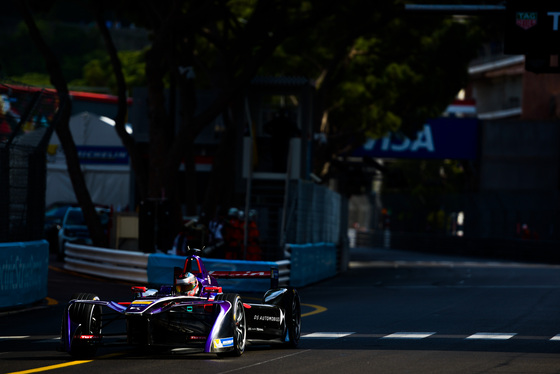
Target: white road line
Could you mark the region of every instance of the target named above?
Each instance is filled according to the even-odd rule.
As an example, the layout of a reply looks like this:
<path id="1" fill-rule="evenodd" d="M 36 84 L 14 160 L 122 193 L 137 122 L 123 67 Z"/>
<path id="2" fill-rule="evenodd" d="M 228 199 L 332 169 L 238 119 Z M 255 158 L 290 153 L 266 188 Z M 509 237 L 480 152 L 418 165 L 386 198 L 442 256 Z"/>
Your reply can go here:
<path id="1" fill-rule="evenodd" d="M 416 261 L 398 260 L 396 261 L 350 261 L 349 265 L 351 268 L 368 267 L 393 268 L 426 267 L 467 268 L 474 267 L 479 268 L 559 268 L 560 265 L 520 263 L 512 262 L 500 262 L 455 261 Z"/>
<path id="2" fill-rule="evenodd" d="M 466 339 L 497 340 L 506 340 L 511 338 L 517 334 L 515 333 L 477 333 L 467 337 Z"/>
<path id="3" fill-rule="evenodd" d="M 392 284 L 389 283 L 385 284 L 381 284 L 381 287 L 388 289 L 433 289 L 437 288 L 458 289 L 494 289 L 496 290 L 505 289 L 509 290 L 522 289 L 528 290 L 533 289 L 541 290 L 552 289 L 558 289 L 558 285 L 480 285 L 458 284 L 444 284 L 434 285 L 430 284 L 422 285 L 404 285 Z"/>
<path id="4" fill-rule="evenodd" d="M 322 339 L 335 339 L 344 337 L 350 335 L 354 334 L 354 332 L 314 332 L 316 333 L 307 334 L 302 336 L 301 338 Z"/>
<path id="5" fill-rule="evenodd" d="M 60 341 L 60 337 L 55 337 L 57 338 L 53 338 L 40 340 L 35 341 L 35 343 L 47 343 L 58 342 Z"/>
<path id="6" fill-rule="evenodd" d="M 34 338 L 31 336 L 0 336 L 0 341 L 5 341 L 16 340 Z M 59 336 L 57 337 L 48 338 L 38 340 L 34 340 L 33 343 L 49 343 L 61 341 Z"/>
<path id="7" fill-rule="evenodd" d="M 398 332 L 388 335 L 387 335 L 382 338 L 397 339 L 423 339 L 435 334 L 435 332 Z"/>
<path id="8" fill-rule="evenodd" d="M 384 336 L 375 334 L 374 337 L 382 339 L 425 339 L 438 333 L 436 332 L 396 332 Z M 519 334 L 515 333 L 497 333 L 479 332 L 463 338 L 461 339 L 478 340 L 508 340 Z M 301 336 L 301 339 L 336 339 L 355 334 L 357 332 L 315 332 L 313 333 L 305 334 Z M 560 341 L 560 333 L 547 340 L 554 341 Z M 367 335 L 359 334 L 356 337 L 364 337 Z"/>

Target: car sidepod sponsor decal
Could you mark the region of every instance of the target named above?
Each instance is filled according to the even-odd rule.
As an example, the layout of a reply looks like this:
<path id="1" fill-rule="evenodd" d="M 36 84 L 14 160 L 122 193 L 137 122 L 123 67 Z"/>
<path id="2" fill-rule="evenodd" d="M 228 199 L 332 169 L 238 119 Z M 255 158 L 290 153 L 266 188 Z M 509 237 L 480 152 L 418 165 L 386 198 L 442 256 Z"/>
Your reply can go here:
<path id="1" fill-rule="evenodd" d="M 154 303 L 154 301 L 150 300 L 151 301 L 141 300 L 134 300 L 130 305 L 129 310 L 132 311 L 144 310 L 145 309 Z"/>
<path id="2" fill-rule="evenodd" d="M 213 344 L 214 342 L 214 348 L 220 348 L 233 347 L 234 343 L 233 341 L 233 337 L 227 337 L 229 338 L 214 339 Z"/>

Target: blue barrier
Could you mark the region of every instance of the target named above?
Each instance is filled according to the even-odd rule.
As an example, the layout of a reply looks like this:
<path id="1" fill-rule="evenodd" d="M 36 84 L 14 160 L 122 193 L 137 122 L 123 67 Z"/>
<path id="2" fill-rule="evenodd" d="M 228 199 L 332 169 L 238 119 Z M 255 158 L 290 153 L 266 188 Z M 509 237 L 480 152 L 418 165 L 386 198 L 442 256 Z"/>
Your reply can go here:
<path id="1" fill-rule="evenodd" d="M 148 265 L 147 269 L 148 277 L 148 282 L 150 285 L 173 284 L 173 267 L 179 267 L 183 268 L 185 261 L 185 257 L 172 255 L 160 254 L 151 254 L 148 259 Z M 279 268 L 275 262 L 214 259 L 203 258 L 203 261 L 207 271 L 268 271 L 272 268 Z M 224 292 L 265 292 L 270 289 L 271 283 L 269 279 L 219 279 L 219 283 L 222 287 Z"/>
<path id="2" fill-rule="evenodd" d="M 302 287 L 336 275 L 337 273 L 337 249 L 333 243 L 315 243 L 302 245 L 290 244 L 291 256 L 291 262 L 290 285 L 294 287 Z"/>
<path id="3" fill-rule="evenodd" d="M 0 244 L 0 308 L 28 305 L 43 299 L 47 296 L 49 253 L 48 242 L 44 240 L 29 242 L 5 243 Z"/>

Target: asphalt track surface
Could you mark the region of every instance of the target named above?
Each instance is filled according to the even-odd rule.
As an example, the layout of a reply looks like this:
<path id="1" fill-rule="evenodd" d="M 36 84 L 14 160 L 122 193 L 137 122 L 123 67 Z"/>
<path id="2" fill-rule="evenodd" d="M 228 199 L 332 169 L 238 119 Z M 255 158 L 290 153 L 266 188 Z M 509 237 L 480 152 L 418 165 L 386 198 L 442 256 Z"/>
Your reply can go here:
<path id="1" fill-rule="evenodd" d="M 298 348 L 289 349 L 267 346 L 249 346 L 242 357 L 221 359 L 213 355 L 180 351 L 166 351 L 147 354 L 123 346 L 103 347 L 93 360 L 77 360 L 57 350 L 61 313 L 64 305 L 74 292 L 93 292 L 105 299 L 130 299 L 130 284 L 69 273 L 59 269 L 60 264 L 52 260 L 49 275 L 49 297 L 40 305 L 23 310 L 0 313 L 0 373 L 65 372 L 97 373 L 178 372 L 221 373 L 253 372 L 260 373 L 308 373 L 312 372 L 383 373 L 560 373 L 560 267 L 546 264 L 528 264 L 439 256 L 392 250 L 361 248 L 352 250 L 350 269 L 338 276 L 299 290 L 303 305 L 302 339 Z M 243 295 L 249 299 L 258 295 Z"/>

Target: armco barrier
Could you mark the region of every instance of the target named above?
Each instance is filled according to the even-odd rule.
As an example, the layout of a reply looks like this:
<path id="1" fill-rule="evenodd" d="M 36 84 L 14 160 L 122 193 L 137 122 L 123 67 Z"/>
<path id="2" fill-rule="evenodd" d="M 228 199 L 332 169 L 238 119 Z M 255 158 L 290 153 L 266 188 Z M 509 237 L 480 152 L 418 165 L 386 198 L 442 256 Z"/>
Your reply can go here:
<path id="1" fill-rule="evenodd" d="M 44 240 L 28 242 L 4 243 L 0 244 L 0 309 L 10 307 L 14 307 L 28 305 L 44 299 L 47 295 L 49 252 L 48 242 Z"/>
<path id="2" fill-rule="evenodd" d="M 64 268 L 73 271 L 100 276 L 151 285 L 173 284 L 173 267 L 183 267 L 186 257 L 162 254 L 146 254 L 139 252 L 107 249 L 66 243 L 66 256 Z M 280 286 L 286 286 L 290 284 L 290 261 L 271 262 L 226 260 L 220 259 L 204 259 L 205 268 L 210 271 L 267 270 L 274 268 L 278 269 Z M 226 292 L 264 292 L 270 288 L 270 279 L 221 279 L 219 282 Z"/>
<path id="3" fill-rule="evenodd" d="M 317 243 L 315 244 L 309 244 L 301 245 L 289 244 L 289 250 L 291 253 L 291 263 L 290 284 L 295 287 L 302 287 L 336 275 L 337 273 L 337 251 L 336 246 L 332 243 Z"/>
<path id="4" fill-rule="evenodd" d="M 66 257 L 64 267 L 67 270 L 110 278 L 140 283 L 144 284 L 148 283 L 147 271 L 149 255 L 141 252 L 108 249 L 67 243 L 65 249 Z"/>

